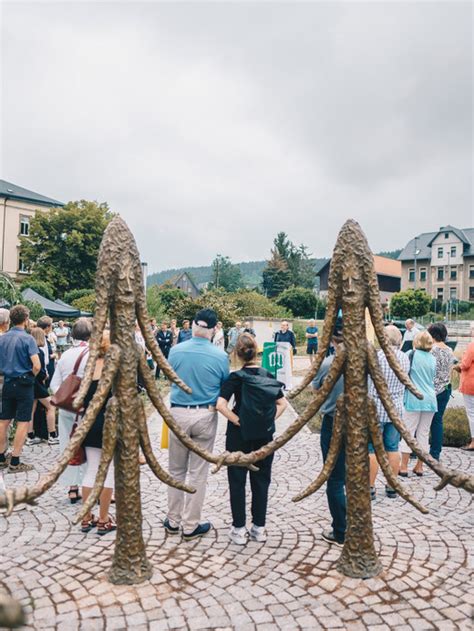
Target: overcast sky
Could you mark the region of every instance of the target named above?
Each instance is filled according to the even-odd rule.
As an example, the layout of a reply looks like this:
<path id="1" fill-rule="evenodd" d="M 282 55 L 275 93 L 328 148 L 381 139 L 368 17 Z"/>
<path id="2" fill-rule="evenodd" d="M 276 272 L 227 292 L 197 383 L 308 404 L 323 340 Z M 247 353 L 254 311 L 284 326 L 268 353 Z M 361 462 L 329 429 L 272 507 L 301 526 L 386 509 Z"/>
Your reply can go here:
<path id="1" fill-rule="evenodd" d="M 106 201 L 129 222 L 150 272 L 172 267 L 207 264 L 220 252 L 237 261 L 266 259 L 276 232 L 284 229 L 293 241 L 305 243 L 316 257 L 330 255 L 339 228 L 349 216 L 361 222 L 374 251 L 401 247 L 416 233 L 431 231 L 448 222 L 459 227 L 473 226 L 472 149 L 473 75 L 471 2 L 417 2 L 400 3 L 219 3 L 3 3 L 1 28 L 2 84 L 2 148 L 1 178 L 63 201 L 82 198 Z"/>

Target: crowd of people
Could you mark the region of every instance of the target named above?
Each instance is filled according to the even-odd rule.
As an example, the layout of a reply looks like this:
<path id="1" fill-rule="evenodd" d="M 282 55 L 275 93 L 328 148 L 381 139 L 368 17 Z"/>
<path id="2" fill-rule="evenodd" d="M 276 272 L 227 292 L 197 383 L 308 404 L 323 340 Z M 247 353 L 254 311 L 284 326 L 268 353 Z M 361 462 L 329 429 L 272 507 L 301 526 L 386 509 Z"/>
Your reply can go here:
<path id="1" fill-rule="evenodd" d="M 177 374 L 193 390 L 190 395 L 171 383 L 170 411 L 182 430 L 203 448 L 213 451 L 219 413 L 227 419 L 226 450 L 249 453 L 272 441 L 276 421 L 287 405 L 283 385 L 269 372 L 259 366 L 255 331 L 248 322 L 237 322 L 226 334 L 213 309 L 201 309 L 191 321 L 185 320 L 178 329 L 176 320 L 151 325 L 161 350 Z M 41 438 L 35 434 L 35 413 L 39 406 L 44 410 L 48 444 L 63 452 L 82 415 L 58 404 L 62 386 L 72 376 L 82 379 L 88 356 L 93 320 L 80 317 L 70 328 L 60 321 L 55 328 L 51 318 L 44 316 L 35 323 L 30 320 L 28 308 L 17 304 L 10 311 L 0 308 L 0 468 L 9 473 L 30 471 L 34 465 L 21 461 L 23 446 L 39 445 Z M 473 440 L 464 448 L 474 452 L 474 341 L 469 345 L 460 363 L 456 363 L 453 352 L 446 343 L 447 331 L 443 323 L 434 323 L 425 331 L 414 331 L 409 341 L 413 348 L 407 353 L 402 352 L 403 337 L 394 325 L 385 326 L 386 340 L 392 347 L 399 362 L 423 396 L 420 401 L 403 387 L 392 371 L 383 352 L 379 350 L 378 359 L 397 411 L 422 447 L 436 459 L 440 458 L 443 439 L 443 415 L 451 393 L 451 370 L 458 370 L 461 375 L 460 389 L 464 396 Z M 207 484 L 208 463 L 187 449 L 171 432 L 168 451 L 170 475 L 197 489 L 192 495 L 173 488 L 168 488 L 168 509 L 163 525 L 169 535 L 180 535 L 187 541 L 202 536 L 212 530 L 211 522 L 201 520 Z M 229 533 L 231 542 L 242 546 L 250 539 L 260 542 L 266 541 L 266 518 L 273 456 L 260 461 L 257 472 L 234 466 L 227 469 L 232 524 Z M 100 462 L 105 411 L 105 403 L 83 443 L 85 457 L 69 464 L 60 479 L 72 504 L 87 499 L 92 489 Z M 323 531 L 323 538 L 329 543 L 343 545 L 346 527 L 345 453 L 342 449 L 327 485 L 327 496 L 333 527 Z M 394 474 L 407 477 L 411 451 L 389 419 L 373 385 L 369 380 L 369 394 L 375 402 L 385 448 Z M 114 472 L 112 462 L 101 493 L 98 517 L 87 514 L 80 525 L 84 534 L 94 529 L 100 536 L 115 531 L 116 525 L 109 508 L 113 502 Z M 342 376 L 322 407 L 321 447 L 324 461 L 328 454 L 337 399 L 344 388 Z M 95 393 L 110 340 L 108 330 L 103 335 L 99 358 L 85 402 L 85 410 Z M 306 330 L 307 354 L 313 359 L 318 347 L 318 328 L 312 320 Z M 328 354 L 311 385 L 317 391 L 326 378 L 335 354 Z M 273 338 L 296 347 L 295 335 L 284 320 Z M 375 499 L 377 467 L 373 446 L 369 444 L 371 497 Z M 332 345 L 335 349 L 343 340 L 342 318 L 337 324 L 332 337 Z M 251 491 L 251 526 L 247 529 L 246 494 L 247 476 Z M 138 325 L 135 336 L 144 353 L 148 353 Z M 16 420 L 16 431 L 9 451 L 9 427 Z M 423 476 L 423 463 L 418 460 L 412 472 L 417 476 Z M 229 355 L 236 357 L 240 370 L 230 371 Z M 385 492 L 390 499 L 396 497 L 395 490 L 386 485 Z M 156 368 L 148 356 L 150 369 Z"/>

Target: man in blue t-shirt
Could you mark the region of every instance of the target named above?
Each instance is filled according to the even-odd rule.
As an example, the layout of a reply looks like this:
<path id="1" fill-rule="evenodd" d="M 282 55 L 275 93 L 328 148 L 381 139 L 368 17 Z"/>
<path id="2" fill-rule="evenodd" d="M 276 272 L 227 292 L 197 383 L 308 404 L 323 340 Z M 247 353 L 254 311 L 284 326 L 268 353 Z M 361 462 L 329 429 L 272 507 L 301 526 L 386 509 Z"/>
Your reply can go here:
<path id="1" fill-rule="evenodd" d="M 318 328 L 314 319 L 309 320 L 309 325 L 306 329 L 305 336 L 307 340 L 307 353 L 310 359 L 311 365 L 315 359 L 315 356 L 318 350 Z"/>
<path id="2" fill-rule="evenodd" d="M 29 310 L 23 305 L 15 305 L 10 312 L 10 320 L 12 327 L 9 331 L 0 337 L 0 364 L 4 379 L 4 383 L 2 391 L 2 409 L 0 413 L 0 469 L 8 468 L 8 473 L 15 473 L 32 470 L 33 466 L 20 462 L 20 456 L 27 435 L 29 422 L 31 422 L 34 398 L 34 378 L 41 368 L 38 348 L 34 339 L 25 330 L 29 320 Z M 8 429 L 12 420 L 16 420 L 17 424 L 12 454 L 7 456 L 8 438 Z"/>
<path id="3" fill-rule="evenodd" d="M 202 447 L 211 452 L 213 448 L 217 429 L 217 412 L 215 407 L 222 383 L 229 374 L 228 358 L 225 352 L 211 343 L 217 323 L 217 315 L 212 309 L 203 309 L 194 316 L 191 340 L 178 344 L 171 349 L 168 361 L 177 374 L 192 390 L 191 394 L 186 393 L 173 383 L 170 396 L 171 412 L 175 420 L 188 435 Z M 168 514 L 163 523 L 165 529 L 170 535 L 179 534 L 181 528 L 184 540 L 189 540 L 203 536 L 211 530 L 212 526 L 209 522 L 201 523 L 201 513 L 205 496 L 209 463 L 187 448 L 170 432 L 169 449 L 169 472 L 174 479 L 185 481 L 197 490 L 193 495 L 171 487 L 168 488 Z"/>

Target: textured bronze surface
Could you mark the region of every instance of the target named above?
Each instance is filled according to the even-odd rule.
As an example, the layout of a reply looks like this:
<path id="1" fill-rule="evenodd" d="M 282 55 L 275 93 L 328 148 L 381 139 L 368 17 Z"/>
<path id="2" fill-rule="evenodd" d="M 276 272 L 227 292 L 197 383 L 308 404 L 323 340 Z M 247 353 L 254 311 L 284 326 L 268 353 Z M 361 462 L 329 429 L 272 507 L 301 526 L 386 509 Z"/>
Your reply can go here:
<path id="1" fill-rule="evenodd" d="M 92 507 L 100 495 L 111 460 L 115 462 L 115 488 L 117 531 L 114 555 L 109 577 L 113 583 L 138 583 L 151 577 L 152 569 L 147 559 L 142 532 L 142 518 L 140 492 L 139 446 L 142 446 L 147 462 L 154 473 L 163 482 L 189 492 L 194 490 L 175 480 L 161 468 L 153 453 L 144 416 L 143 405 L 137 391 L 138 365 L 144 354 L 137 347 L 135 340 L 135 323 L 138 318 L 142 332 L 155 359 L 165 374 L 186 391 L 191 391 L 168 365 L 153 337 L 146 312 L 142 273 L 138 251 L 133 237 L 124 221 L 119 216 L 112 220 L 105 232 L 100 251 L 96 281 L 97 305 L 90 345 L 90 352 L 80 390 L 74 404 L 79 409 L 90 386 L 107 320 L 110 324 L 111 346 L 105 358 L 104 369 L 96 392 L 78 428 L 54 468 L 33 486 L 7 490 L 6 494 L 0 497 L 0 506 L 6 506 L 8 514 L 21 502 L 31 503 L 52 486 L 66 467 L 72 455 L 82 442 L 111 391 L 114 395 L 107 404 L 101 459 L 93 490 L 77 517 L 79 521 Z M 165 405 L 156 391 L 153 400 L 162 411 Z M 152 374 L 147 365 L 148 376 Z"/>
<path id="2" fill-rule="evenodd" d="M 248 454 L 236 452 L 219 456 L 219 465 L 256 463 L 284 444 L 312 418 L 328 395 L 339 376 L 344 374 L 344 395 L 339 399 L 328 457 L 321 473 L 309 487 L 293 499 L 298 501 L 319 489 L 331 473 L 344 439 L 346 454 L 347 526 L 345 543 L 337 566 L 341 572 L 352 577 L 367 578 L 378 574 L 382 569 L 374 548 L 370 496 L 368 444 L 369 438 L 373 441 L 377 459 L 388 482 L 400 495 L 422 512 L 427 512 L 425 508 L 407 492 L 392 472 L 384 449 L 374 403 L 368 396 L 367 377 L 369 371 L 389 417 L 413 451 L 442 478 L 437 491 L 448 483 L 474 492 L 474 477 L 461 472 L 449 470 L 421 449 L 398 416 L 379 366 L 375 349 L 367 342 L 365 311 L 369 311 L 376 335 L 390 365 L 402 383 L 418 398 L 422 397 L 398 364 L 395 354 L 384 338 L 384 326 L 377 279 L 373 263 L 373 257 L 364 234 L 356 222 L 349 219 L 344 225 L 339 234 L 332 258 L 329 279 L 328 310 L 317 358 L 301 384 L 290 393 L 290 398 L 301 392 L 312 380 L 326 355 L 339 308 L 343 313 L 343 348 L 339 348 L 328 376 L 305 410 L 283 434 L 261 449 Z"/>

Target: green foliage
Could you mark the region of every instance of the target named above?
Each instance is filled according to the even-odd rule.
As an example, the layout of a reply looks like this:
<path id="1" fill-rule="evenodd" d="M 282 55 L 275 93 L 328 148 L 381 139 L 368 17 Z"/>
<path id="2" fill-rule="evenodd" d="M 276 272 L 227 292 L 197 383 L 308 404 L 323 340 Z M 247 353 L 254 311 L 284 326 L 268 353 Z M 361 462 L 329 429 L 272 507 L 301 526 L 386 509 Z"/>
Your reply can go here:
<path id="1" fill-rule="evenodd" d="M 95 292 L 93 292 L 78 298 L 72 301 L 71 306 L 82 311 L 87 312 L 94 313 L 96 305 L 96 296 Z"/>
<path id="2" fill-rule="evenodd" d="M 233 294 L 233 299 L 235 303 L 237 311 L 239 317 L 243 318 L 252 316 L 256 317 L 279 318 L 291 317 L 291 313 L 285 308 L 277 304 L 273 301 L 254 290 L 242 290 Z"/>
<path id="3" fill-rule="evenodd" d="M 229 257 L 218 254 L 212 264 L 212 279 L 210 284 L 210 288 L 221 288 L 230 292 L 237 291 L 242 285 L 242 274 L 239 266 L 232 263 Z"/>
<path id="4" fill-rule="evenodd" d="M 305 344 L 306 340 L 305 333 L 306 333 L 306 329 L 303 325 L 298 323 L 294 323 L 292 329 L 294 333 L 296 340 L 297 346 Z"/>
<path id="5" fill-rule="evenodd" d="M 29 309 L 30 313 L 30 319 L 36 321 L 41 317 L 45 315 L 45 311 L 39 302 L 35 301 L 25 300 L 21 302 Z"/>
<path id="6" fill-rule="evenodd" d="M 3 272 L 0 272 L 0 298 L 7 302 L 8 304 L 13 305 L 21 302 L 21 295 L 9 275 Z"/>
<path id="7" fill-rule="evenodd" d="M 318 300 L 314 292 L 310 289 L 299 287 L 291 287 L 280 294 L 276 300 L 277 303 L 292 312 L 295 317 L 309 318 L 314 317 Z"/>
<path id="8" fill-rule="evenodd" d="M 147 307 L 148 313 L 151 318 L 155 318 L 157 321 L 162 321 L 166 315 L 165 310 L 163 304 L 160 299 L 160 290 L 157 285 L 153 285 L 147 289 L 146 296 Z"/>
<path id="9" fill-rule="evenodd" d="M 443 446 L 459 447 L 470 442 L 470 435 L 468 419 L 464 407 L 450 407 L 446 409 L 443 419 Z"/>
<path id="10" fill-rule="evenodd" d="M 399 256 L 402 250 L 400 249 L 396 249 L 398 250 L 387 251 L 383 251 L 376 254 L 379 256 L 390 258 L 396 260 L 398 260 L 398 256 Z"/>
<path id="11" fill-rule="evenodd" d="M 31 278 L 35 280 L 47 279 L 60 296 L 69 290 L 93 286 L 100 243 L 106 227 L 113 215 L 106 204 L 82 200 L 69 203 L 62 208 L 51 209 L 48 213 L 37 212 L 31 223 L 29 236 L 21 238 L 21 251 L 26 266 L 32 271 Z"/>
<path id="12" fill-rule="evenodd" d="M 263 279 L 263 287 L 267 296 L 272 297 L 277 296 L 287 289 L 293 286 L 297 286 L 312 289 L 315 285 L 316 278 L 315 271 L 315 261 L 310 259 L 306 246 L 303 245 L 297 246 L 290 241 L 285 232 L 280 232 L 274 240 L 274 246 L 271 251 L 271 257 L 262 273 Z"/>
<path id="13" fill-rule="evenodd" d="M 68 304 L 72 305 L 73 301 L 83 297 L 94 293 L 93 287 L 88 289 L 75 289 L 64 293 L 63 297 L 63 301 Z"/>
<path id="14" fill-rule="evenodd" d="M 430 296 L 425 292 L 419 289 L 415 290 L 409 288 L 408 290 L 396 293 L 392 298 L 390 302 L 390 309 L 393 316 L 397 318 L 416 318 L 427 314 L 430 309 L 432 300 Z"/>
<path id="15" fill-rule="evenodd" d="M 39 280 L 31 279 L 26 279 L 21 283 L 20 290 L 23 290 L 29 288 L 35 291 L 44 297 L 51 300 L 55 300 L 55 296 L 53 287 L 47 282 Z"/>

